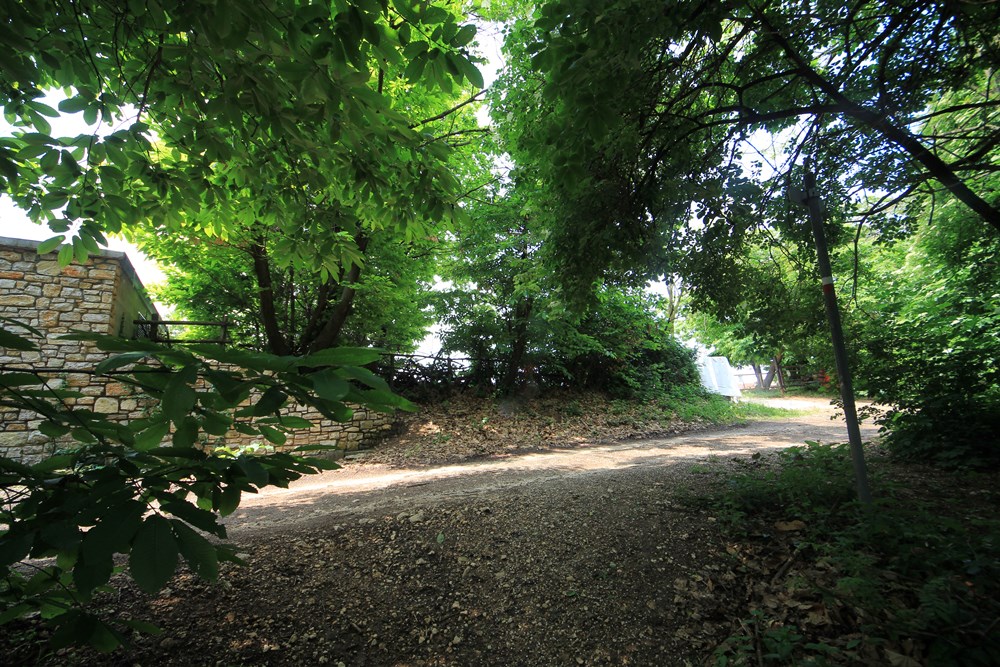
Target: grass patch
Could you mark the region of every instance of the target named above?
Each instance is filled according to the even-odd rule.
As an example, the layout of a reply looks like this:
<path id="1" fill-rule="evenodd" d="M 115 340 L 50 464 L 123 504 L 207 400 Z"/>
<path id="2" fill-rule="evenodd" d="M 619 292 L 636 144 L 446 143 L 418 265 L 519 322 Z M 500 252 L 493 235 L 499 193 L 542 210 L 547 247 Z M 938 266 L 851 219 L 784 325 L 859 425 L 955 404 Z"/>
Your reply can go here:
<path id="1" fill-rule="evenodd" d="M 717 395 L 700 393 L 692 395 L 670 395 L 657 402 L 660 408 L 684 422 L 706 421 L 715 424 L 730 424 L 748 420 L 773 419 L 783 419 L 806 415 L 810 411 L 775 407 L 756 402 L 744 401 L 736 403 L 725 397 Z"/>
<path id="2" fill-rule="evenodd" d="M 874 461 L 875 485 L 882 495 L 869 512 L 855 504 L 850 461 L 846 445 L 811 445 L 783 451 L 775 461 L 759 456 L 739 461 L 737 474 L 726 474 L 726 488 L 712 496 L 687 500 L 714 509 L 732 542 L 731 552 L 754 585 L 749 603 L 732 635 L 715 651 L 715 664 L 797 665 L 801 664 L 1000 665 L 1000 529 L 995 476 L 956 475 L 936 470 L 913 470 L 885 460 Z"/>

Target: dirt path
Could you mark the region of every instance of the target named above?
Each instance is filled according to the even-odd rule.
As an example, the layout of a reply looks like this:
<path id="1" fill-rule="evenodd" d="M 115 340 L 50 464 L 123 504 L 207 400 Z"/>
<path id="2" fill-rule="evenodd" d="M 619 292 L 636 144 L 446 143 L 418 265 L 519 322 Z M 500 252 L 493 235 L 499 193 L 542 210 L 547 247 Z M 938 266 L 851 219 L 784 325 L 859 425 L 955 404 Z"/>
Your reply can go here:
<path id="1" fill-rule="evenodd" d="M 603 445 L 579 445 L 564 449 L 556 448 L 507 458 L 435 467 L 397 468 L 379 464 L 347 463 L 343 468 L 300 480 L 287 489 L 270 488 L 257 495 L 245 495 L 241 508 L 227 520 L 232 535 L 271 529 L 287 530 L 299 524 L 320 523 L 429 507 L 474 496 L 501 496 L 515 488 L 557 482 L 568 487 L 602 477 L 626 477 L 643 468 L 659 468 L 689 464 L 709 456 L 739 455 L 802 444 L 808 440 L 830 443 L 847 441 L 843 419 L 834 419 L 835 411 L 827 399 L 809 398 L 767 399 L 768 405 L 809 412 L 804 416 L 781 421 L 759 421 L 736 427 L 715 428 L 692 434 Z M 878 434 L 875 426 L 862 425 L 862 436 L 866 441 Z"/>
<path id="2" fill-rule="evenodd" d="M 164 630 L 158 637 L 138 636 L 128 650 L 103 657 L 89 652 L 61 654 L 53 665 L 321 665 L 357 667 L 652 665 L 681 667 L 702 664 L 750 612 L 746 605 L 756 577 L 710 512 L 678 501 L 678 493 L 714 484 L 716 478 L 697 462 L 715 454 L 724 457 L 799 444 L 805 440 L 844 441 L 846 431 L 823 402 L 792 405 L 816 409 L 807 416 L 661 439 L 559 449 L 450 466 L 406 469 L 359 463 L 246 499 L 239 511 L 228 519 L 231 540 L 246 564 L 224 567 L 219 582 L 212 585 L 184 573 L 153 598 L 127 584 L 105 613 L 150 622 Z"/>

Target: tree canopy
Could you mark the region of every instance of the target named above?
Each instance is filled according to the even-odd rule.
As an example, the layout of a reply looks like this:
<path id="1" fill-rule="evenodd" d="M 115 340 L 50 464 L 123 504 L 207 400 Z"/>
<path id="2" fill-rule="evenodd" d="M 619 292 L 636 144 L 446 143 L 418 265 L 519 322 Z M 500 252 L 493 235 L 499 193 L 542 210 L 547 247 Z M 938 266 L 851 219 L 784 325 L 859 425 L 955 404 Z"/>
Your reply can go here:
<path id="1" fill-rule="evenodd" d="M 784 196 L 788 180 L 809 156 L 832 203 L 851 222 L 872 225 L 887 240 L 909 231 L 913 223 L 904 206 L 918 193 L 945 192 L 1000 230 L 997 194 L 988 188 L 988 177 L 997 170 L 997 116 L 1000 105 L 993 73 L 1000 57 L 994 30 L 1000 10 L 994 3 L 854 2 L 677 2 L 560 0 L 542 4 L 507 44 L 512 56 L 504 105 L 511 111 L 512 152 L 541 166 L 561 223 L 553 227 L 566 271 L 576 268 L 584 285 L 599 275 L 620 273 L 622 266 L 648 270 L 650 248 L 676 250 L 692 215 L 703 223 L 705 232 L 694 235 L 699 245 L 725 255 L 747 228 L 789 217 Z M 588 254 L 590 239 L 598 239 L 614 249 Z"/>
<path id="2" fill-rule="evenodd" d="M 440 125 L 482 81 L 469 50 L 476 32 L 455 3 L 273 1 L 192 3 L 153 0 L 127 3 L 7 3 L 0 33 L 9 47 L 0 58 L 4 74 L 0 105 L 16 132 L 0 140 L 0 168 L 6 192 L 33 218 L 60 233 L 43 250 L 73 238 L 60 252 L 63 262 L 97 250 L 105 235 L 140 226 L 168 235 L 192 234 L 237 243 L 254 255 L 263 308 L 267 310 L 267 273 L 291 267 L 315 274 L 319 283 L 353 284 L 371 234 L 388 230 L 405 241 L 428 237 L 432 228 L 455 219 L 457 181 L 445 164 L 449 140 L 469 127 L 449 127 L 437 134 Z M 49 118 L 79 113 L 92 130 L 73 137 L 52 137 Z M 331 316 L 315 334 L 312 350 L 332 345 L 343 322 Z M 55 109 L 43 96 L 51 88 L 65 91 Z M 277 336 L 272 336 L 272 350 L 286 352 Z"/>

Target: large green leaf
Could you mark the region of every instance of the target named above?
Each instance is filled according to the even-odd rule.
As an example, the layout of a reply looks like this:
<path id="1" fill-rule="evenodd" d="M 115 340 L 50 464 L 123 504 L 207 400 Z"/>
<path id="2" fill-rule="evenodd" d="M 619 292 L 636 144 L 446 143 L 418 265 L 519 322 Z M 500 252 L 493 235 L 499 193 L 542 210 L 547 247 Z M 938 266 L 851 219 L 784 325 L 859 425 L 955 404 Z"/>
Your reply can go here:
<path id="1" fill-rule="evenodd" d="M 325 369 L 312 373 L 307 376 L 312 382 L 313 387 L 317 395 L 321 398 L 331 401 L 340 401 L 347 395 L 350 390 L 350 385 L 346 380 L 338 375 L 337 371 L 330 369 Z"/>
<path id="2" fill-rule="evenodd" d="M 306 367 L 335 366 L 361 366 L 378 361 L 383 351 L 373 348 L 340 347 L 338 348 L 330 348 L 319 351 L 302 358 L 297 362 L 297 366 Z"/>
<path id="3" fill-rule="evenodd" d="M 192 571 L 200 577 L 213 582 L 218 578 L 219 568 L 216 548 L 206 539 L 182 521 L 170 520 L 178 543 L 179 549 Z"/>
<path id="4" fill-rule="evenodd" d="M 129 558 L 129 568 L 133 578 L 141 589 L 148 593 L 154 593 L 160 590 L 173 576 L 177 566 L 179 550 L 169 521 L 161 515 L 154 514 L 147 517 L 135 536 Z"/>

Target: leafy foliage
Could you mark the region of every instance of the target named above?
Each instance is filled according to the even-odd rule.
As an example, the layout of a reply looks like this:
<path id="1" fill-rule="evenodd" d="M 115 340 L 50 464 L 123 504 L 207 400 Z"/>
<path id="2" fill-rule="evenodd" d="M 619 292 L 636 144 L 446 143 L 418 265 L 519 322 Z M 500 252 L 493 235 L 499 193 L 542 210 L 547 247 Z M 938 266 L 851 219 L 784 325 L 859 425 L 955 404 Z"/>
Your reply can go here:
<path id="1" fill-rule="evenodd" d="M 214 346 L 194 346 L 188 351 L 94 334 L 72 334 L 113 355 L 93 369 L 96 375 L 110 375 L 158 400 L 147 417 L 123 424 L 64 402 L 79 394 L 34 371 L 0 374 L 0 405 L 39 415 L 41 432 L 63 443 L 63 449 L 33 466 L 0 457 L 0 489 L 5 497 L 0 517 L 0 623 L 36 612 L 55 626 L 54 645 L 85 642 L 108 651 L 124 640 L 126 626 L 145 629 L 126 622 L 120 626 L 89 615 L 84 606 L 97 591 L 104 590 L 116 569 L 114 555 L 128 554 L 128 571 L 141 589 L 153 593 L 168 583 L 182 558 L 196 575 L 214 581 L 221 560 L 235 560 L 232 549 L 207 537 L 225 538 L 225 529 L 217 519 L 236 510 L 242 494 L 267 485 L 285 486 L 302 475 L 337 466 L 322 459 L 301 457 L 303 450 L 323 450 L 324 446 L 310 446 L 291 453 L 272 452 L 261 455 L 224 447 L 207 448 L 207 440 L 234 430 L 281 445 L 291 429 L 311 426 L 304 420 L 281 415 L 281 408 L 289 399 L 314 406 L 330 419 L 345 420 L 352 414 L 348 401 L 383 410 L 412 407 L 408 402 L 391 394 L 384 383 L 361 366 L 378 358 L 378 351 L 356 348 L 331 349 L 301 358 L 228 350 Z M 29 339 L 4 328 L 4 346 L 15 349 L 35 349 Z"/>
<path id="2" fill-rule="evenodd" d="M 908 233 L 910 223 L 899 204 L 917 192 L 929 193 L 933 179 L 989 224 L 1000 226 L 995 198 L 981 186 L 995 167 L 996 152 L 995 115 L 999 107 L 994 83 L 984 85 L 999 58 L 990 28 L 998 12 L 995 6 L 930 7 L 918 2 L 840 4 L 816 2 L 805 12 L 800 4 L 779 1 L 725 3 L 562 0 L 546 3 L 512 32 L 506 46 L 511 56 L 503 107 L 495 118 L 509 127 L 509 149 L 518 165 L 535 167 L 545 185 L 560 266 L 575 289 L 585 291 L 596 277 L 620 275 L 625 271 L 668 273 L 694 216 L 703 227 L 693 231 L 708 252 L 706 258 L 732 256 L 747 228 L 773 227 L 787 215 L 786 180 L 805 156 L 812 157 L 821 183 L 830 184 L 830 197 L 888 239 Z M 972 89 L 969 99 L 951 99 L 930 111 L 928 107 L 942 94 Z M 938 132 L 929 119 L 950 119 L 948 132 Z M 831 224 L 830 239 L 838 238 L 837 225 Z"/>
<path id="3" fill-rule="evenodd" d="M 1000 430 L 1000 339 L 996 334 L 1000 319 L 996 306 L 1000 285 L 997 276 L 997 258 L 1000 251 L 1000 235 L 983 230 L 960 209 L 948 204 L 935 211 L 934 224 L 923 230 L 909 246 L 886 252 L 882 258 L 871 260 L 878 280 L 864 305 L 868 317 L 860 317 L 868 343 L 863 358 L 867 387 L 873 396 L 888 407 L 881 419 L 891 448 L 900 455 L 961 467 L 995 464 L 1000 454 L 995 437 Z"/>

